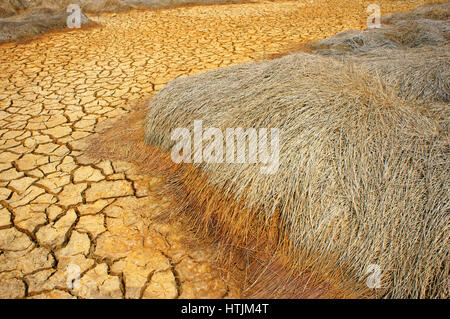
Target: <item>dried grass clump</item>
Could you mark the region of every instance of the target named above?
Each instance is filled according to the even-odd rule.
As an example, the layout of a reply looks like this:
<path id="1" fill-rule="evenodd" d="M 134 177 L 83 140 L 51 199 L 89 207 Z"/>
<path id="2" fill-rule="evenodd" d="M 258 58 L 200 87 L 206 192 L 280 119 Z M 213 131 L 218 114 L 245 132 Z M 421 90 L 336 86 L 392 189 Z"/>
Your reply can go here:
<path id="1" fill-rule="evenodd" d="M 323 57 L 301 53 L 268 62 L 235 66 L 172 81 L 155 96 L 148 111 L 145 133 L 147 144 L 168 153 L 174 144 L 170 139 L 171 130 L 178 127 L 192 128 L 193 119 L 202 119 L 204 127 L 231 128 L 279 127 L 281 136 L 280 167 L 275 175 L 262 175 L 256 164 L 194 164 L 177 175 L 168 185 L 175 191 L 180 211 L 199 227 L 206 227 L 208 234 L 223 243 L 222 249 L 233 247 L 262 247 L 254 245 L 254 236 L 271 248 L 265 252 L 285 257 L 288 268 L 307 270 L 331 287 L 352 290 L 346 283 L 364 280 L 368 264 L 378 264 L 384 272 L 382 295 L 386 297 L 448 297 L 447 284 L 449 269 L 449 230 L 448 197 L 449 165 L 448 104 L 444 118 L 433 109 L 399 98 L 395 89 L 364 69 Z M 275 223 L 276 236 L 266 236 L 266 227 Z M 363 294 L 361 287 L 354 286 L 352 293 Z"/>
<path id="2" fill-rule="evenodd" d="M 9 3 L 2 3 L 4 2 L 0 3 L 0 18 L 8 17 L 13 15 L 16 14 L 16 10 L 9 5 Z"/>
<path id="3" fill-rule="evenodd" d="M 157 197 L 157 202 L 167 208 L 166 212 L 158 215 L 155 220 L 162 219 L 166 222 L 174 221 L 183 223 L 185 228 L 197 235 L 187 245 L 198 245 L 198 241 L 215 248 L 217 265 L 225 277 L 230 278 L 240 290 L 240 296 L 245 298 L 353 298 L 374 296 L 361 282 L 344 276 L 346 270 L 344 266 L 338 273 L 332 268 L 321 268 L 319 273 L 314 267 L 292 267 L 289 258 L 278 249 L 277 243 L 289 241 L 282 240 L 278 229 L 279 221 L 279 213 L 274 214 L 269 220 L 261 220 L 258 210 L 249 210 L 231 194 L 224 194 L 208 181 L 207 176 L 191 165 L 175 164 L 168 153 L 163 151 L 158 147 L 150 147 L 144 143 L 144 122 L 148 104 L 140 101 L 132 104 L 133 112 L 112 123 L 105 122 L 98 128 L 102 133 L 88 138 L 89 147 L 86 154 L 96 159 L 125 160 L 136 165 L 142 174 L 155 176 L 164 181 L 162 189 L 151 186 L 153 196 Z M 333 260 L 331 255 L 327 263 L 333 266 Z M 144 213 L 143 218 L 155 219 Z M 221 210 L 219 214 L 215 209 Z"/>
<path id="4" fill-rule="evenodd" d="M 424 5 L 417 8 L 413 10 L 405 12 L 400 12 L 388 14 L 382 17 L 382 22 L 384 23 L 395 24 L 401 21 L 414 21 L 423 19 L 436 20 L 448 20 L 450 17 L 450 3 L 444 3 L 442 4 L 436 4 Z"/>
<path id="5" fill-rule="evenodd" d="M 348 61 L 367 69 L 369 73 L 379 75 L 388 86 L 395 87 L 400 97 L 408 99 L 420 99 L 428 101 L 435 101 L 450 102 L 450 58 L 449 54 L 450 50 L 450 44 L 442 46 L 429 46 L 411 49 L 376 49 L 364 54 L 360 54 L 356 56 L 349 56 L 342 59 L 344 61 Z"/>
<path id="6" fill-rule="evenodd" d="M 450 91 L 449 87 L 450 45 L 450 22 L 430 18 L 438 18 L 450 13 L 450 4 L 439 4 L 420 7 L 410 12 L 389 15 L 396 18 L 394 25 L 384 25 L 379 29 L 367 29 L 363 31 L 352 30 L 340 33 L 330 38 L 307 45 L 309 51 L 320 55 L 333 57 L 346 63 L 352 63 L 366 69 L 370 73 L 379 75 L 387 85 L 395 87 L 400 97 L 408 99 L 422 99 L 426 101 L 436 101 L 449 102 Z"/>
<path id="7" fill-rule="evenodd" d="M 450 25 L 447 21 L 417 20 L 415 21 L 400 21 L 398 24 L 390 26 L 383 25 L 378 29 L 367 29 L 363 31 L 353 30 L 342 32 L 334 36 L 311 44 L 310 48 L 318 53 L 325 55 L 359 54 L 368 52 L 375 49 L 404 49 L 428 46 L 436 46 L 446 44 L 450 39 Z"/>

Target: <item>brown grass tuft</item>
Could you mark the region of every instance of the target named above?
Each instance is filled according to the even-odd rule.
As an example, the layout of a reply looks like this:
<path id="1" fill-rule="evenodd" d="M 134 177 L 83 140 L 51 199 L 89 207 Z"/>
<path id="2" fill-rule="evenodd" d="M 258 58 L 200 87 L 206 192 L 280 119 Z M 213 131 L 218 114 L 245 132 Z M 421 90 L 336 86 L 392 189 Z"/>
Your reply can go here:
<path id="1" fill-rule="evenodd" d="M 255 213 L 246 209 L 243 204 L 231 196 L 226 196 L 219 190 L 208 182 L 208 177 L 189 165 L 174 164 L 170 158 L 170 154 L 156 147 L 150 147 L 144 143 L 144 120 L 148 102 L 136 102 L 132 113 L 116 123 L 105 122 L 102 133 L 88 139 L 90 146 L 87 152 L 88 156 L 103 159 L 125 160 L 135 164 L 143 174 L 156 175 L 164 180 L 164 186 L 156 191 L 161 201 L 169 202 L 169 208 L 156 218 L 168 221 L 174 219 L 181 220 L 187 229 L 194 232 L 203 243 L 215 247 L 217 266 L 227 273 L 232 275 L 233 280 L 240 284 L 243 297 L 252 298 L 350 298 L 371 296 L 362 286 L 358 292 L 358 283 L 354 282 L 350 289 L 343 284 L 333 286 L 312 269 L 292 269 L 290 264 L 281 251 L 290 247 L 281 247 L 280 244 L 288 241 L 279 239 L 279 216 L 275 215 L 268 222 L 261 222 Z M 333 274 L 341 280 L 346 282 L 342 274 Z"/>
<path id="2" fill-rule="evenodd" d="M 181 179 L 186 186 L 185 191 L 178 194 L 181 204 L 194 205 L 194 224 L 225 230 L 222 234 L 234 245 L 236 240 L 252 244 L 251 233 L 264 233 L 265 220 L 278 223 L 278 238 L 266 240 L 290 261 L 290 269 L 314 269 L 319 279 L 336 287 L 342 281 L 363 280 L 367 265 L 376 263 L 386 270 L 384 295 L 391 297 L 441 297 L 445 295 L 442 285 L 448 273 L 448 193 L 448 125 L 441 126 L 439 111 L 433 112 L 432 107 L 415 104 L 412 100 L 400 99 L 395 88 L 387 87 L 384 81 L 360 68 L 331 59 L 304 54 L 299 54 L 268 62 L 235 66 L 173 81 L 163 88 L 153 100 L 147 116 L 146 138 L 149 145 L 168 151 L 173 145 L 170 136 L 171 129 L 179 127 L 191 128 L 194 119 L 202 119 L 205 127 L 231 128 L 240 127 L 277 127 L 281 129 L 282 142 L 279 173 L 272 175 L 261 175 L 257 165 L 215 164 L 195 164 L 206 179 L 198 181 L 195 170 L 188 170 Z M 210 196 L 201 185 L 213 185 L 222 196 L 230 196 L 238 204 L 238 210 L 227 207 L 221 197 Z M 196 207 L 203 207 L 196 216 Z"/>
<path id="3" fill-rule="evenodd" d="M 415 21 L 423 19 L 436 20 L 448 20 L 450 17 L 450 3 L 441 3 L 437 1 L 438 3 L 424 5 L 417 8 L 413 10 L 405 12 L 399 12 L 386 15 L 382 17 L 382 22 L 385 23 L 393 24 L 397 23 L 401 21 Z"/>

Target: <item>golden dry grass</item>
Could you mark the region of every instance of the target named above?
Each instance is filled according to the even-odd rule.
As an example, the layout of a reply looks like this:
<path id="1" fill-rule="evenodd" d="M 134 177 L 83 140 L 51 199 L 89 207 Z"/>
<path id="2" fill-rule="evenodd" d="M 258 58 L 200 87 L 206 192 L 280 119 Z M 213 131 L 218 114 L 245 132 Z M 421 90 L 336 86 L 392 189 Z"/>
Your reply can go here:
<path id="1" fill-rule="evenodd" d="M 297 52 L 316 52 L 322 54 L 337 55 L 366 53 L 375 49 L 384 49 L 388 48 L 399 49 L 406 49 L 432 45 L 440 45 L 450 40 L 450 28 L 447 17 L 450 13 L 450 3 L 441 3 L 433 5 L 422 5 L 411 11 L 390 13 L 382 17 L 382 29 L 350 30 L 338 33 L 334 36 L 313 42 L 292 44 L 286 48 L 285 52 L 279 53 L 269 56 L 269 58 L 276 58 Z"/>
<path id="2" fill-rule="evenodd" d="M 385 23 L 393 24 L 397 23 L 401 21 L 415 21 L 423 19 L 440 20 L 448 20 L 450 16 L 449 12 L 450 8 L 450 3 L 442 3 L 442 1 L 428 1 L 430 2 L 426 5 L 421 6 L 413 10 L 404 12 L 399 12 L 386 15 L 382 17 L 382 22 Z"/>
<path id="3" fill-rule="evenodd" d="M 440 46 L 427 46 L 409 49 L 383 49 L 373 50 L 369 53 L 348 57 L 349 61 L 367 69 L 370 74 L 379 74 L 388 86 L 395 87 L 398 95 L 403 98 L 416 100 L 419 104 L 422 101 L 433 101 L 447 103 L 450 101 L 450 89 L 449 85 L 450 71 L 450 61 L 449 56 L 450 44 Z M 432 103 L 431 108 L 438 104 Z"/>
<path id="4" fill-rule="evenodd" d="M 170 154 L 157 147 L 150 147 L 144 143 L 144 122 L 148 101 L 134 102 L 133 111 L 119 122 L 105 123 L 101 134 L 89 139 L 90 146 L 87 152 L 92 157 L 124 160 L 136 164 L 142 174 L 156 175 L 164 180 L 163 187 L 152 190 L 157 193 L 161 202 L 167 203 L 167 210 L 156 219 L 181 221 L 185 227 L 196 234 L 196 239 L 200 239 L 206 245 L 215 247 L 217 264 L 241 290 L 241 296 L 245 298 L 357 298 L 373 296 L 364 286 L 357 282 L 344 277 L 342 273 L 329 273 L 328 278 L 323 278 L 323 272 L 318 273 L 315 268 L 306 269 L 292 268 L 286 256 L 280 253 L 276 243 L 281 240 L 278 228 L 279 214 L 275 214 L 270 220 L 261 222 L 256 211 L 248 210 L 242 201 L 238 202 L 233 196 L 226 196 L 208 181 L 207 175 L 188 165 L 174 164 L 170 158 Z"/>
<path id="5" fill-rule="evenodd" d="M 258 166 L 247 164 L 194 164 L 206 176 L 208 183 L 198 182 L 189 173 L 181 178 L 185 184 L 195 185 L 193 190 L 187 189 L 180 203 L 198 202 L 199 209 L 185 208 L 192 218 L 204 227 L 212 220 L 219 220 L 212 228 L 230 241 L 230 245 L 248 245 L 246 234 L 258 234 L 264 231 L 264 222 L 279 214 L 278 221 L 279 236 L 274 246 L 291 260 L 291 269 L 319 269 L 322 280 L 338 285 L 331 274 L 343 272 L 346 279 L 363 278 L 367 265 L 375 263 L 388 272 L 384 278 L 385 297 L 444 297 L 443 285 L 448 273 L 448 165 L 448 131 L 438 123 L 443 109 L 433 110 L 399 98 L 395 88 L 386 87 L 381 78 L 367 74 L 363 70 L 328 59 L 305 54 L 298 54 L 269 62 L 232 67 L 187 78 L 180 78 L 168 84 L 153 100 L 147 117 L 146 138 L 149 145 L 168 151 L 173 145 L 169 137 L 171 129 L 179 127 L 191 128 L 193 119 L 203 119 L 205 127 L 231 128 L 238 127 L 278 127 L 281 132 L 280 168 L 275 175 L 261 175 Z M 204 189 L 211 185 L 245 206 L 232 213 Z"/>

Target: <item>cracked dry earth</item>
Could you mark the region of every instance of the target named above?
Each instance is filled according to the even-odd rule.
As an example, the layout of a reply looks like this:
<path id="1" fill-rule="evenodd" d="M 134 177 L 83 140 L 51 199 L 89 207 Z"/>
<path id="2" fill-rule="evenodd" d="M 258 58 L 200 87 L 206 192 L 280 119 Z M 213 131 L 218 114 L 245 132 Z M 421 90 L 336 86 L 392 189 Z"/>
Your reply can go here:
<path id="1" fill-rule="evenodd" d="M 160 182 L 156 177 L 139 175 L 136 168 L 124 161 L 97 161 L 84 156 L 85 138 L 99 130 L 99 124 L 108 119 L 118 119 L 130 110 L 130 101 L 146 98 L 174 78 L 239 63 L 262 59 L 267 55 L 282 52 L 290 44 L 321 39 L 347 29 L 363 29 L 367 14 L 365 10 L 370 1 L 299 1 L 217 5 L 99 15 L 91 18 L 102 27 L 47 34 L 32 41 L 0 44 L 0 298 L 239 298 L 239 289 L 213 267 L 211 248 L 187 245 L 185 239 L 193 237 L 179 225 L 148 221 L 165 206 L 153 197 L 152 188 Z M 378 1 L 383 13 L 406 10 L 420 5 L 421 1 Z"/>

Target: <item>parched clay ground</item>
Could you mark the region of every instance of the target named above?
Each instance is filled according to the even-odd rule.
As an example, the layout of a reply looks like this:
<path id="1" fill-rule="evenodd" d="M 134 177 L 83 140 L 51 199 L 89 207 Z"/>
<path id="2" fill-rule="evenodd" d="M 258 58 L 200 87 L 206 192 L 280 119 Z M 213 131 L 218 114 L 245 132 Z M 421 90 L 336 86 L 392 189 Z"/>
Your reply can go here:
<path id="1" fill-rule="evenodd" d="M 99 124 L 108 119 L 117 118 L 130 111 L 130 101 L 146 98 L 174 78 L 216 68 L 259 59 L 284 51 L 290 44 L 321 39 L 347 29 L 364 29 L 367 15 L 365 8 L 374 1 L 310 0 L 219 5 L 103 15 L 91 18 L 101 24 L 101 28 L 50 33 L 37 40 L 0 44 L 0 298 L 214 298 L 239 297 L 238 289 L 212 266 L 210 248 L 201 246 L 191 247 L 185 243 L 193 236 L 178 225 L 150 222 L 149 217 L 159 212 L 164 205 L 153 197 L 152 188 L 160 181 L 150 176 L 140 176 L 132 165 L 126 162 L 92 160 L 84 156 L 85 143 L 82 139 L 96 132 Z M 425 2 L 378 0 L 383 13 L 408 10 Z"/>

